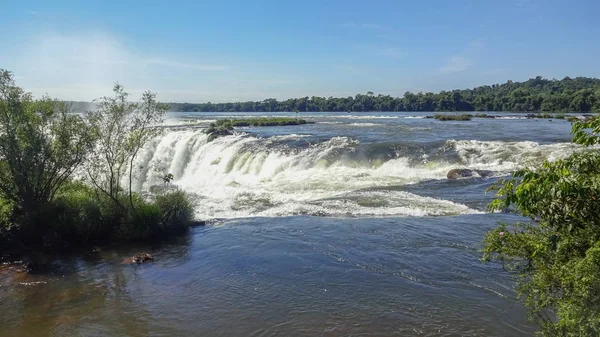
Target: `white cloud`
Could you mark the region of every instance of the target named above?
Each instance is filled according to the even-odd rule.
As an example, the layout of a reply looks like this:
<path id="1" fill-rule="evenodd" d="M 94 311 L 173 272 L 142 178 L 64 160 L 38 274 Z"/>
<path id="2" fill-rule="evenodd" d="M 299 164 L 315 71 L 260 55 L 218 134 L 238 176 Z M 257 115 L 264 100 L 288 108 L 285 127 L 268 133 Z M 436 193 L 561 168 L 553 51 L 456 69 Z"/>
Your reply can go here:
<path id="1" fill-rule="evenodd" d="M 349 28 L 359 28 L 375 30 L 380 30 L 385 28 L 383 25 L 371 23 L 360 23 L 351 22 L 347 23 L 344 23 L 339 25 L 340 27 Z"/>
<path id="2" fill-rule="evenodd" d="M 15 73 L 19 85 L 39 96 L 46 93 L 60 99 L 89 100 L 109 94 L 115 81 L 121 81 L 131 93 L 144 91 L 135 88 L 164 87 L 166 82 L 159 80 L 171 76 L 171 83 L 181 83 L 181 78 L 207 77 L 208 73 L 216 73 L 225 71 L 230 68 L 228 65 L 199 62 L 192 62 L 162 55 L 152 55 L 137 52 L 115 37 L 105 33 L 88 32 L 76 34 L 47 33 L 34 37 L 25 44 L 15 46 L 0 55 L 0 62 Z"/>
<path id="3" fill-rule="evenodd" d="M 486 40 L 482 38 L 478 38 L 480 39 L 476 39 L 469 41 L 469 43 L 467 45 L 466 50 L 471 52 L 479 50 L 485 47 L 485 44 Z"/>
<path id="4" fill-rule="evenodd" d="M 465 71 L 470 68 L 473 63 L 477 61 L 486 47 L 486 38 L 479 38 L 468 41 L 464 48 L 458 53 L 453 56 L 448 58 L 444 64 L 439 69 L 440 73 L 445 74 L 461 72 Z"/>
<path id="5" fill-rule="evenodd" d="M 505 73 L 508 69 L 504 68 L 496 68 L 494 69 L 490 69 L 482 72 L 482 75 L 496 75 Z"/>
<path id="6" fill-rule="evenodd" d="M 375 55 L 388 57 L 395 58 L 401 57 L 407 55 L 400 48 L 394 47 L 385 47 L 369 45 L 355 45 L 355 49 L 371 54 Z"/>
<path id="7" fill-rule="evenodd" d="M 195 70 L 206 71 L 216 71 L 225 70 L 229 69 L 229 66 L 221 65 L 196 64 L 190 63 L 185 63 L 163 59 L 149 59 L 141 62 L 150 66 L 154 66 L 167 67 L 178 68 Z"/>
<path id="8" fill-rule="evenodd" d="M 378 24 L 366 23 L 361 24 L 362 29 L 363 28 L 370 29 L 382 29 L 383 27 L 382 25 Z"/>
<path id="9" fill-rule="evenodd" d="M 450 58 L 449 58 L 447 62 L 440 68 L 440 72 L 448 74 L 448 73 L 452 73 L 461 72 L 467 70 L 471 63 L 470 60 L 464 57 L 460 56 L 454 56 Z"/>
<path id="10" fill-rule="evenodd" d="M 380 53 L 381 55 L 391 57 L 400 57 L 405 55 L 407 54 L 398 48 L 390 47 L 386 47 L 388 48 L 381 48 Z"/>

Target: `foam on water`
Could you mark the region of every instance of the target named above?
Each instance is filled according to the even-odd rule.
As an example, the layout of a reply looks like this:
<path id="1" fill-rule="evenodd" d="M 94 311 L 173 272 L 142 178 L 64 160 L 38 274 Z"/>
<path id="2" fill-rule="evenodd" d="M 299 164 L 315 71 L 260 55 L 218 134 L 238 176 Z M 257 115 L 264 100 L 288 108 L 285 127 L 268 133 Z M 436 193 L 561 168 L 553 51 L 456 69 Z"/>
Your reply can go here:
<path id="1" fill-rule="evenodd" d="M 359 115 L 361 116 L 353 115 L 343 115 L 341 116 L 336 116 L 336 118 L 340 118 L 357 119 L 397 119 L 401 118 L 400 116 L 396 116 L 376 115 Z"/>
<path id="2" fill-rule="evenodd" d="M 528 119 L 528 117 L 524 116 L 496 116 L 495 119 L 510 120 L 517 120 Z"/>
<path id="3" fill-rule="evenodd" d="M 283 145 L 281 141 L 302 139 L 309 136 L 296 134 L 260 138 L 242 133 L 218 138 L 210 142 L 201 129 L 168 129 L 148 144 L 137 159 L 135 189 L 139 191 L 161 183 L 161 177 L 168 172 L 175 176 L 174 183 L 197 196 L 198 203 L 197 212 L 201 218 L 227 218 L 257 216 L 279 216 L 299 214 L 345 216 L 381 216 L 404 215 L 416 216 L 465 214 L 479 212 L 464 205 L 398 190 L 403 186 L 427 180 L 445 179 L 448 170 L 459 167 L 492 170 L 505 174 L 525 165 L 561 158 L 576 150 L 576 146 L 566 143 L 543 145 L 533 142 L 516 142 L 456 140 L 447 141 L 439 151 L 454 153 L 459 160 L 430 160 L 429 155 L 420 153 L 397 154 L 395 158 L 376 159 L 359 155 L 353 156 L 361 144 L 356 140 L 346 137 L 334 137 L 326 141 L 299 147 Z"/>
<path id="4" fill-rule="evenodd" d="M 374 126 L 380 126 L 383 124 L 371 123 L 352 123 L 348 125 L 355 126 L 369 127 Z"/>
<path id="5" fill-rule="evenodd" d="M 488 141 L 468 140 L 457 141 L 453 140 L 446 143 L 447 147 L 455 149 L 466 164 L 470 167 L 478 169 L 485 169 L 508 172 L 513 171 L 524 166 L 534 166 L 545 160 L 553 161 L 564 158 L 575 151 L 581 149 L 580 146 L 570 143 L 562 143 L 542 145 L 536 142 L 527 141 L 521 142 Z"/>

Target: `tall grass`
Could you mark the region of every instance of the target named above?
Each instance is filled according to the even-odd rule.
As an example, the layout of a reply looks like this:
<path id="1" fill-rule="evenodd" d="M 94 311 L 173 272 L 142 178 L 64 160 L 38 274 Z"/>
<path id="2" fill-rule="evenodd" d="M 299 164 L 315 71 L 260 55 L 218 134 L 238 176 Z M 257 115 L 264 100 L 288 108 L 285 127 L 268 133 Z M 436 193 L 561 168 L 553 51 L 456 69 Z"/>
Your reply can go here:
<path id="1" fill-rule="evenodd" d="M 93 243 L 104 243 L 118 241 L 145 240 L 184 232 L 193 221 L 193 205 L 187 193 L 181 190 L 157 195 L 151 200 L 142 198 L 138 193 L 133 195 L 133 206 L 126 197 L 117 204 L 99 191 L 84 184 L 76 182 L 69 182 L 60 189 L 52 202 L 25 221 L 18 221 L 19 211 L 0 199 L 0 245 L 9 239 L 17 240 L 31 247 L 40 246 L 51 249 L 61 249 Z M 15 222 L 20 224 L 16 230 L 10 226 Z"/>

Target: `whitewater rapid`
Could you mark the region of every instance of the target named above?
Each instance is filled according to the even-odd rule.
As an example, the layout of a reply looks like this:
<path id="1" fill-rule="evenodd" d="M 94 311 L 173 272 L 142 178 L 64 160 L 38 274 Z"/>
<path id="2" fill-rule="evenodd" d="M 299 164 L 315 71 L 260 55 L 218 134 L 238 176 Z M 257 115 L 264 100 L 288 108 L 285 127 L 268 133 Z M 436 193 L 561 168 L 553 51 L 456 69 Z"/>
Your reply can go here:
<path id="1" fill-rule="evenodd" d="M 574 145 L 567 143 L 541 145 L 535 142 L 516 142 L 461 140 L 448 140 L 438 146 L 415 149 L 396 144 L 376 145 L 362 144 L 357 140 L 346 137 L 335 137 L 319 142 L 309 140 L 309 135 L 295 134 L 262 138 L 242 132 L 210 141 L 201 128 L 167 128 L 156 138 L 147 144 L 136 160 L 134 190 L 147 191 L 154 185 L 161 185 L 164 174 L 171 173 L 174 177 L 174 184 L 195 196 L 198 218 L 231 218 L 257 216 L 283 216 L 300 214 L 334 216 L 429 216 L 467 214 L 481 212 L 459 203 L 404 191 L 401 187 L 425 181 L 445 179 L 448 170 L 460 167 L 497 171 L 497 176 L 505 175 L 520 167 L 548 159 L 552 160 L 564 157 L 575 150 Z"/>

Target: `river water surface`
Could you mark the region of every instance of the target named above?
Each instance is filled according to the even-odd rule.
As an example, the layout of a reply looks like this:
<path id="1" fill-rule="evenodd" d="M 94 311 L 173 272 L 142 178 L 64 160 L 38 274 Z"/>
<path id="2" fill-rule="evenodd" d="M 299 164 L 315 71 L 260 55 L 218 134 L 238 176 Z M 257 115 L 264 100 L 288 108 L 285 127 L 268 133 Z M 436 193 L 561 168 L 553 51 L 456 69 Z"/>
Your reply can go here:
<path id="1" fill-rule="evenodd" d="M 569 143 L 570 124 L 564 120 L 521 119 L 506 113 L 506 118 L 439 122 L 414 113 L 214 114 L 170 113 L 163 134 L 148 145 L 136 164 L 138 190 L 144 191 L 157 184 L 167 171 L 175 176 L 174 184 L 193 194 L 198 218 L 209 220 L 207 226 L 193 229 L 187 236 L 148 246 L 104 248 L 57 260 L 55 271 L 47 275 L 0 275 L 0 336 L 530 336 L 536 328 L 527 323 L 525 308 L 515 299 L 512 281 L 497 264 L 481 264 L 480 242 L 485 232 L 501 221 L 519 221 L 511 214 L 485 214 L 485 205 L 494 197 L 483 192 L 496 180 L 520 167 L 538 164 L 545 159 L 555 160 L 579 149 Z M 251 117 L 259 115 L 292 115 L 316 123 L 298 126 L 237 129 L 238 133 L 208 142 L 202 131 L 211 121 L 228 116 Z M 446 180 L 447 171 L 454 168 L 470 168 L 494 171 L 494 177 Z M 156 262 L 140 265 L 123 264 L 123 259 L 141 250 L 153 253 Z"/>

